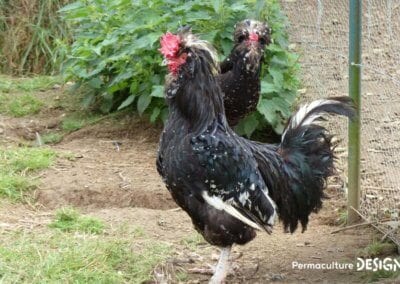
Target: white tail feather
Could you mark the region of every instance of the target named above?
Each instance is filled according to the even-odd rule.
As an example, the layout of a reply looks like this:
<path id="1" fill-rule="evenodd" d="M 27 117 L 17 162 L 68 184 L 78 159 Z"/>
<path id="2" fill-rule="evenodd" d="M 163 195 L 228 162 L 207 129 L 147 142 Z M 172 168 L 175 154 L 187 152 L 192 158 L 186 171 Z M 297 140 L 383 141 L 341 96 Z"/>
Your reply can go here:
<path id="1" fill-rule="evenodd" d="M 322 116 L 323 112 L 319 112 L 311 115 L 306 119 L 305 119 L 307 115 L 315 109 L 323 105 L 330 104 L 341 104 L 341 102 L 340 101 L 325 99 L 319 99 L 321 100 L 316 100 L 308 104 L 301 106 L 297 112 L 291 117 L 290 121 L 283 134 L 282 135 L 282 142 L 284 139 L 285 135 L 289 129 L 294 129 L 300 126 L 301 125 L 309 125 L 313 123 L 314 121 Z"/>

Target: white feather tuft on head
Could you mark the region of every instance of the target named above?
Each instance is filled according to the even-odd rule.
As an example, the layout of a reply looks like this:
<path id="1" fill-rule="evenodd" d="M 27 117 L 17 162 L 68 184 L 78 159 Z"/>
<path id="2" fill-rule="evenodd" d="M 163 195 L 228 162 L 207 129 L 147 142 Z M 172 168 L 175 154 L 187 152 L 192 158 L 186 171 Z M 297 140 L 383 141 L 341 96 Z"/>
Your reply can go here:
<path id="1" fill-rule="evenodd" d="M 189 32 L 185 34 L 184 34 L 183 38 L 184 44 L 186 47 L 200 49 L 198 50 L 203 50 L 207 51 L 210 55 L 213 62 L 212 63 L 213 65 L 218 66 L 218 58 L 217 53 L 213 46 L 207 41 L 199 39 L 199 38 L 190 32 Z"/>

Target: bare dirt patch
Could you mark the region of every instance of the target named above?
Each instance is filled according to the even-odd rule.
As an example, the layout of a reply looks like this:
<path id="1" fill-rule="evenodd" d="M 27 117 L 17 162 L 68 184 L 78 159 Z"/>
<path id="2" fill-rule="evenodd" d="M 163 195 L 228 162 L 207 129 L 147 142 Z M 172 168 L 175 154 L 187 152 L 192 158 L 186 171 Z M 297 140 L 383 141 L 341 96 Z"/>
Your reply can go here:
<path id="1" fill-rule="evenodd" d="M 141 207 L 157 209 L 168 209 L 176 207 L 168 193 L 165 189 L 155 169 L 155 163 L 159 129 L 151 126 L 136 118 L 126 118 L 119 122 L 113 120 L 100 123 L 80 130 L 65 137 L 63 142 L 53 147 L 59 152 L 64 154 L 67 158 L 62 158 L 50 169 L 44 172 L 42 176 L 42 185 L 36 193 L 37 201 L 45 207 L 52 208 L 68 205 L 87 208 L 130 207 Z"/>

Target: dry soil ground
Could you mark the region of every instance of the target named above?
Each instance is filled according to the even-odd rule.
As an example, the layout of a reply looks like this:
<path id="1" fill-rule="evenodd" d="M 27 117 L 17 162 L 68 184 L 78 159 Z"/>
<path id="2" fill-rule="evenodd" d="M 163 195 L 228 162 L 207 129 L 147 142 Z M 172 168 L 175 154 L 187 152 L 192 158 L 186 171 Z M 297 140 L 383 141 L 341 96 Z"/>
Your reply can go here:
<path id="1" fill-rule="evenodd" d="M 59 158 L 51 168 L 41 172 L 39 188 L 33 193 L 35 203 L 29 205 L 1 203 L 0 210 L 0 221 L 14 227 L 23 227 L 33 231 L 45 226 L 53 216 L 56 208 L 67 206 L 77 207 L 83 212 L 101 219 L 114 228 L 122 223 L 127 226 L 144 228 L 145 234 L 151 238 L 172 244 L 175 252 L 164 266 L 164 271 L 189 273 L 184 282 L 197 283 L 205 283 L 209 276 L 190 272 L 195 268 L 203 267 L 215 263 L 218 249 L 209 245 L 198 239 L 193 240 L 194 230 L 187 215 L 176 207 L 155 169 L 155 160 L 159 135 L 161 128 L 147 123 L 135 117 L 129 116 L 116 119 L 106 119 L 68 135 L 58 144 L 49 146 L 59 153 L 64 153 L 69 159 Z M 341 189 L 341 183 L 339 178 L 332 181 L 324 207 L 319 214 L 312 215 L 308 230 L 304 233 L 297 232 L 292 235 L 283 233 L 279 224 L 271 236 L 260 232 L 254 241 L 247 245 L 234 247 L 234 266 L 237 267 L 235 275 L 229 276 L 228 283 L 266 283 L 272 281 L 284 283 L 360 283 L 364 281 L 362 273 L 349 270 L 300 270 L 292 268 L 292 262 L 307 263 L 353 263 L 361 250 L 372 241 L 374 234 L 370 229 L 364 228 L 331 234 L 337 227 L 339 216 L 344 204 Z M 13 118 L 1 115 L 1 126 L 3 130 L 0 139 L 3 145 L 16 145 L 27 138 L 34 137 L 31 132 L 43 132 L 47 127 L 57 128 L 62 112 L 56 109 L 46 109 L 37 115 L 29 118 Z M 44 96 L 55 95 L 50 92 Z"/>

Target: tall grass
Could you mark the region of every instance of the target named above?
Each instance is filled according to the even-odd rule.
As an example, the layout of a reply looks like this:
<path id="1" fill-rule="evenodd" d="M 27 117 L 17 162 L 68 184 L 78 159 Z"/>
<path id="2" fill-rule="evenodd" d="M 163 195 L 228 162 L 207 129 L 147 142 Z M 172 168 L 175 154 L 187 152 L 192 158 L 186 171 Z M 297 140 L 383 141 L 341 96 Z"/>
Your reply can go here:
<path id="1" fill-rule="evenodd" d="M 0 0 L 0 72 L 3 73 L 16 75 L 29 74 L 52 74 L 59 70 L 60 59 L 64 57 L 64 51 L 60 46 L 60 41 L 67 41 L 70 37 L 69 30 L 65 22 L 60 17 L 57 11 L 72 0 Z"/>

